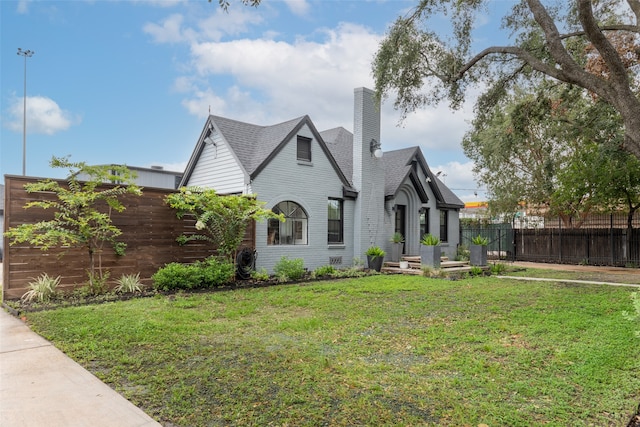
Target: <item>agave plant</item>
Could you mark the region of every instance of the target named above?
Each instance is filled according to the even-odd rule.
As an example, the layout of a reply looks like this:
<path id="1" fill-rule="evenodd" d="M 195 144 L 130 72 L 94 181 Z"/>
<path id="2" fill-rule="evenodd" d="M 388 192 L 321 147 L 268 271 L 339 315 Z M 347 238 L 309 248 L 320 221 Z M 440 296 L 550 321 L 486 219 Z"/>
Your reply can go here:
<path id="1" fill-rule="evenodd" d="M 54 278 L 50 277 L 46 272 L 35 278 L 31 278 L 34 280 L 28 284 L 30 289 L 21 297 L 21 301 L 29 302 L 36 300 L 39 302 L 44 302 L 48 301 L 56 295 L 56 289 L 59 285 L 61 279 L 60 275 Z"/>

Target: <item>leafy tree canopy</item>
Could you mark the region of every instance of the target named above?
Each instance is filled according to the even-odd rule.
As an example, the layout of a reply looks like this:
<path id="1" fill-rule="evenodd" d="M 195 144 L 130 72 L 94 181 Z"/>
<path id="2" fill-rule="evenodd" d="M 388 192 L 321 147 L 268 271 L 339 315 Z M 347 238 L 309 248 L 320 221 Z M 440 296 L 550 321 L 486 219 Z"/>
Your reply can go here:
<path id="1" fill-rule="evenodd" d="M 567 226 L 579 226 L 581 218 L 594 211 L 618 211 L 623 208 L 632 216 L 638 206 L 640 195 L 640 160 L 620 148 L 624 134 L 619 115 L 606 103 L 585 95 L 583 91 L 573 86 L 561 85 L 543 80 L 538 87 L 525 90 L 515 90 L 473 122 L 473 130 L 467 133 L 463 141 L 464 153 L 475 162 L 474 173 L 489 190 L 491 211 L 495 214 L 514 213 L 521 202 L 563 218 Z"/>
<path id="2" fill-rule="evenodd" d="M 502 21 L 503 28 L 511 32 L 510 43 L 503 46 L 491 46 L 479 52 L 472 52 L 473 29 L 490 0 L 421 0 L 411 13 L 397 19 L 382 42 L 373 63 L 373 71 L 378 98 L 382 99 L 394 93 L 396 106 L 404 116 L 418 109 L 448 99 L 454 108 L 460 107 L 468 86 L 481 83 L 486 89 L 477 104 L 477 115 L 493 106 L 515 86 L 529 79 L 544 76 L 582 88 L 612 106 L 624 125 L 624 147 L 640 159 L 640 100 L 638 96 L 640 65 L 640 0 L 583 0 L 557 1 L 521 0 Z M 444 17 L 451 21 L 450 32 L 446 34 L 433 31 L 430 19 Z"/>

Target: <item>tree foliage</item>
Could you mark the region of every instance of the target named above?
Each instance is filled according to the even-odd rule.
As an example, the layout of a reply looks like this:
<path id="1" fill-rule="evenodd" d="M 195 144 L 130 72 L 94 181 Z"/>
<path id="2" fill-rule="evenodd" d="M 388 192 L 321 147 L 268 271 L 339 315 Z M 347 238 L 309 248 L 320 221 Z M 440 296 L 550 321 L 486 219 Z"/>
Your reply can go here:
<path id="1" fill-rule="evenodd" d="M 490 209 L 495 213 L 514 213 L 521 202 L 526 202 L 530 209 L 539 208 L 545 212 L 560 216 L 567 226 L 579 227 L 583 218 L 593 211 L 617 211 L 624 208 L 631 217 L 638 208 L 640 194 L 640 160 L 620 148 L 624 133 L 619 115 L 606 103 L 587 96 L 578 88 L 543 81 L 538 87 L 526 90 L 516 90 L 491 109 L 486 111 L 473 122 L 473 129 L 464 136 L 463 145 L 465 154 L 475 162 L 474 171 L 491 196 Z"/>
<path id="2" fill-rule="evenodd" d="M 203 240 L 217 245 L 219 254 L 227 259 L 232 260 L 244 237 L 248 223 L 252 220 L 258 221 L 270 218 L 284 220 L 283 215 L 277 215 L 270 210 L 264 209 L 261 203 L 253 196 L 238 195 L 220 196 L 212 189 L 206 189 L 194 187 L 190 188 L 182 187 L 179 192 L 168 195 L 165 200 L 168 205 L 175 210 L 178 218 L 182 218 L 186 215 L 192 215 L 194 220 L 196 232 L 180 235 L 177 240 L 181 245 L 194 240 Z"/>
<path id="3" fill-rule="evenodd" d="M 395 106 L 404 116 L 424 106 L 436 104 L 448 98 L 453 108 L 461 106 L 468 85 L 481 82 L 487 87 L 477 104 L 477 111 L 481 112 L 497 103 L 510 89 L 528 79 L 546 76 L 561 82 L 582 88 L 612 106 L 624 124 L 624 147 L 640 159 L 640 101 L 638 94 L 640 63 L 640 0 L 580 0 L 562 1 L 520 0 L 503 20 L 503 27 L 511 32 L 510 44 L 503 46 L 492 46 L 474 54 L 471 44 L 474 26 L 490 0 L 420 0 L 416 8 L 406 16 L 397 19 L 382 42 L 373 63 L 373 71 L 377 93 L 380 100 L 395 92 Z M 446 16 L 451 22 L 451 33 L 439 34 L 431 30 L 430 18 Z"/>
<path id="4" fill-rule="evenodd" d="M 115 241 L 122 231 L 112 224 L 111 215 L 113 211 L 121 212 L 126 208 L 119 199 L 125 193 L 140 195 L 142 190 L 133 183 L 136 174 L 124 166 L 109 165 L 105 166 L 90 166 L 83 162 L 72 162 L 65 158 L 53 157 L 50 163 L 51 167 L 68 169 L 69 175 L 66 185 L 62 185 L 57 181 L 47 179 L 24 185 L 28 193 L 43 192 L 54 193 L 55 199 L 29 202 L 25 206 L 26 210 L 35 207 L 54 210 L 52 219 L 10 228 L 5 234 L 11 245 L 25 242 L 45 250 L 55 247 L 82 247 L 86 249 L 89 257 L 89 267 L 88 272 L 90 286 L 93 290 L 96 281 L 103 278 L 101 255 L 105 244 L 111 243 L 118 252 L 123 252 L 124 243 Z M 78 176 L 87 177 L 85 181 L 80 181 Z M 117 182 L 124 185 L 104 185 Z M 96 269 L 96 257 L 98 264 Z"/>
<path id="5" fill-rule="evenodd" d="M 247 6 L 251 6 L 256 7 L 261 3 L 261 0 L 239 0 L 241 3 Z M 230 0 L 218 0 L 219 5 L 224 11 L 228 11 L 228 9 L 231 3 Z M 211 3 L 213 1 L 211 0 L 207 0 Z"/>

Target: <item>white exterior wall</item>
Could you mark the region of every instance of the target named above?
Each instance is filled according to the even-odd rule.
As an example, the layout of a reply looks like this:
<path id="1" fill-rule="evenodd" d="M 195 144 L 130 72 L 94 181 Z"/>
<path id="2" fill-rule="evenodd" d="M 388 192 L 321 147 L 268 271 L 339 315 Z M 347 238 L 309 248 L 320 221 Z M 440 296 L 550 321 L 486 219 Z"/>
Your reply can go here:
<path id="1" fill-rule="evenodd" d="M 246 175 L 225 141 L 217 130 L 214 130 L 212 136 L 216 145 L 205 144 L 201 154 L 188 181 L 187 186 L 197 186 L 215 189 L 218 194 L 227 194 L 242 193 L 246 192 L 246 186 L 247 182 Z"/>
<path id="2" fill-rule="evenodd" d="M 297 134 L 312 139 L 311 145 L 312 159 L 311 164 L 297 160 L 297 135 L 292 138 L 254 179 L 250 185 L 260 201 L 266 202 L 265 208 L 273 208 L 277 203 L 287 200 L 295 202 L 304 208 L 308 216 L 308 245 L 267 245 L 267 221 L 259 222 L 256 227 L 256 248 L 257 252 L 256 269 L 264 268 L 271 273 L 275 264 L 284 256 L 291 258 L 303 258 L 305 267 L 311 271 L 316 268 L 330 263 L 330 257 L 342 257 L 342 264 L 334 266 L 338 268 L 351 266 L 353 257 L 353 200 L 344 200 L 344 245 L 328 245 L 328 227 L 327 204 L 329 198 L 342 199 L 343 184 L 308 127 L 304 126 Z"/>

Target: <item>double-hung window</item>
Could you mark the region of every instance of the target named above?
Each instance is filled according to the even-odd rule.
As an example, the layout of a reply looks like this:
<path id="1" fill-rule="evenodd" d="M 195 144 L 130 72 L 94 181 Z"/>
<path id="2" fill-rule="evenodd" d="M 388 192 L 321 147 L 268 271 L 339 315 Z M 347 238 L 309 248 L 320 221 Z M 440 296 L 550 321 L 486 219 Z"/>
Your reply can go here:
<path id="1" fill-rule="evenodd" d="M 297 160 L 311 162 L 311 139 L 306 137 L 298 136 L 297 139 Z"/>
<path id="2" fill-rule="evenodd" d="M 343 219 L 344 215 L 343 210 L 343 201 L 339 199 L 328 199 L 328 244 L 340 244 L 344 243 L 344 239 L 343 235 L 344 231 L 344 223 Z"/>
<path id="3" fill-rule="evenodd" d="M 440 235 L 439 237 L 442 242 L 447 242 L 448 240 L 448 210 L 440 210 Z"/>

